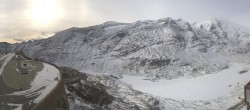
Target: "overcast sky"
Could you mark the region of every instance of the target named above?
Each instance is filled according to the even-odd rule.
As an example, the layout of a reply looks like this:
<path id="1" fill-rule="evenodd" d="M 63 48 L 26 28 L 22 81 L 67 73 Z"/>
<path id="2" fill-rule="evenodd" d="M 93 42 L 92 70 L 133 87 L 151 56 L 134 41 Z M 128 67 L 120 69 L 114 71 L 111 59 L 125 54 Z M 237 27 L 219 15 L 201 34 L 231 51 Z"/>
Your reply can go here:
<path id="1" fill-rule="evenodd" d="M 244 26 L 250 28 L 250 0 L 0 0 L 0 41 L 16 42 L 24 40 L 48 37 L 59 31 L 73 27 L 84 27 L 102 23 L 107 21 L 128 22 L 134 22 L 138 20 L 154 20 L 167 17 L 177 19 L 181 18 L 192 23 L 193 22 L 198 21 L 209 20 L 213 18 L 221 18 L 228 19 L 236 23 Z"/>

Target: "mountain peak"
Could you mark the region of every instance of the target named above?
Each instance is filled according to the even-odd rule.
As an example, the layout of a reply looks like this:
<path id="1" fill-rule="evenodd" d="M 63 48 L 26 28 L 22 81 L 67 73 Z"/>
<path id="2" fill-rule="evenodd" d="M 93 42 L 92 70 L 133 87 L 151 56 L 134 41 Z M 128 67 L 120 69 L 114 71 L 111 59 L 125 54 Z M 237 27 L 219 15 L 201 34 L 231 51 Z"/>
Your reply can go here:
<path id="1" fill-rule="evenodd" d="M 169 17 L 164 18 L 158 19 L 158 21 L 172 21 L 173 19 Z"/>
<path id="2" fill-rule="evenodd" d="M 108 21 L 103 23 L 104 25 L 108 25 L 119 24 L 118 22 L 114 21 Z"/>

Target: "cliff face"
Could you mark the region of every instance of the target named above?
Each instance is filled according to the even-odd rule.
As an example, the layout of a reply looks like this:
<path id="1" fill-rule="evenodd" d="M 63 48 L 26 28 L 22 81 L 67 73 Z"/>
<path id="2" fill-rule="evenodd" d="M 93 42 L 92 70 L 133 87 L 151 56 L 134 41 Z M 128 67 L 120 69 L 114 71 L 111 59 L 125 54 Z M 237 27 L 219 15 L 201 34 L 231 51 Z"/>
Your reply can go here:
<path id="1" fill-rule="evenodd" d="M 236 59 L 245 58 L 249 55 L 250 44 L 248 30 L 242 27 L 225 20 L 212 20 L 191 24 L 183 20 L 174 20 L 170 18 L 166 18 L 153 21 L 138 21 L 134 23 L 126 23 L 108 22 L 99 25 L 83 28 L 72 28 L 62 31 L 47 39 L 32 41 L 13 45 L 14 50 L 21 51 L 26 55 L 32 58 L 35 58 L 54 63 L 59 66 L 65 66 L 73 68 L 83 72 L 96 73 L 109 73 L 120 74 L 141 75 L 148 76 L 152 78 L 164 78 L 169 79 L 181 77 L 193 77 L 211 73 L 227 68 L 228 62 Z"/>

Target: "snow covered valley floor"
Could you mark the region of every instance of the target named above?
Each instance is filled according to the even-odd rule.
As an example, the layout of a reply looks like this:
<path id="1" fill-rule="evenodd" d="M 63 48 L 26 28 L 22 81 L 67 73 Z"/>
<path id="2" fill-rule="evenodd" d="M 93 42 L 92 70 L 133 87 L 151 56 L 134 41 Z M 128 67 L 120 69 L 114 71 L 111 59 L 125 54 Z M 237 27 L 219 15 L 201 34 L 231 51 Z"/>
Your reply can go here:
<path id="1" fill-rule="evenodd" d="M 196 101 L 202 100 L 203 101 L 215 100 L 219 99 L 223 97 L 231 97 L 230 100 L 232 103 L 236 103 L 243 99 L 244 88 L 243 90 L 245 84 L 250 81 L 250 74 L 249 70 L 250 64 L 234 63 L 229 66 L 229 68 L 223 70 L 217 73 L 204 75 L 199 77 L 193 78 L 181 78 L 170 80 L 159 80 L 154 82 L 150 80 L 144 80 L 148 78 L 140 76 L 130 76 L 124 75 L 121 81 L 131 84 L 134 89 L 160 97 L 169 98 L 177 100 Z M 242 73 L 239 73 L 243 71 L 244 70 L 246 70 Z M 234 98 L 230 96 L 235 96 Z M 238 100 L 233 100 L 235 99 L 240 99 Z M 229 106 L 231 105 L 233 104 L 229 104 Z M 229 100 L 228 103 L 230 103 Z M 243 97 L 238 97 L 241 96 Z"/>

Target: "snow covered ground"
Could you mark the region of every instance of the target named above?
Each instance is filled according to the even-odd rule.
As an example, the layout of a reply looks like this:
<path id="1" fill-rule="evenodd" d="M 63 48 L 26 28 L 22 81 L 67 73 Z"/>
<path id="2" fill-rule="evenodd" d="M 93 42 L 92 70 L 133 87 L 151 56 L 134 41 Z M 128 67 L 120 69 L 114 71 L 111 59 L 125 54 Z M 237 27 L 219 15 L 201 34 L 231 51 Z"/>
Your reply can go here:
<path id="1" fill-rule="evenodd" d="M 217 98 L 225 96 L 230 95 L 231 92 L 235 91 L 235 89 L 238 86 L 242 87 L 240 91 L 243 91 L 243 88 L 245 84 L 249 81 L 250 77 L 250 72 L 242 73 L 238 73 L 243 70 L 249 70 L 250 65 L 237 63 L 232 63 L 229 68 L 223 70 L 217 73 L 204 75 L 199 77 L 188 79 L 190 78 L 181 78 L 170 80 L 160 80 L 155 82 L 148 80 L 144 80 L 148 78 L 140 76 L 130 76 L 124 75 L 122 81 L 132 85 L 134 89 L 151 94 L 157 96 L 179 100 L 186 100 L 190 101 L 203 100 L 210 100 L 217 99 Z"/>

